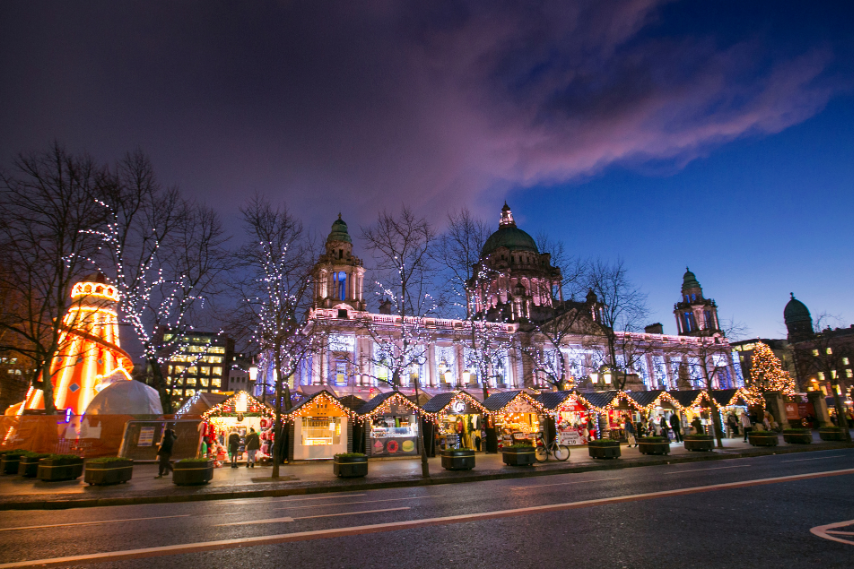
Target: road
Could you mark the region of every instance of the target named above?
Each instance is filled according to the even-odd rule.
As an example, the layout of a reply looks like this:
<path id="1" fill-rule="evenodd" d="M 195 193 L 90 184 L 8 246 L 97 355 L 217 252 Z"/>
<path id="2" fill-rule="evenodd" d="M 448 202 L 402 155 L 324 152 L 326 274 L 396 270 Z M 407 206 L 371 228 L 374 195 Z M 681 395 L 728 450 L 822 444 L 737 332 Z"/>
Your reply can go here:
<path id="1" fill-rule="evenodd" d="M 739 568 L 854 567 L 854 507 L 854 449 L 839 450 L 537 477 L 439 486 L 277 498 L 77 509 L 58 511 L 6 511 L 0 517 L 0 569 L 24 561 L 53 559 L 57 565 L 131 568 L 165 567 L 229 568 L 234 567 L 266 568 L 437 567 L 493 568 L 560 567 L 724 567 Z M 823 530 L 811 534 L 812 528 L 849 521 L 851 525 Z"/>

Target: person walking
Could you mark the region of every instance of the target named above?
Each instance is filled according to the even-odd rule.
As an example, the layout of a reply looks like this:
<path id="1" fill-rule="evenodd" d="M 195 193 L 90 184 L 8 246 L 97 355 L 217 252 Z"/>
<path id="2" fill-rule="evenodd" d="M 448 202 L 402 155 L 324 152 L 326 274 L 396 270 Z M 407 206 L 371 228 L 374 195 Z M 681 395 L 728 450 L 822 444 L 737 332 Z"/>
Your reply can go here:
<path id="1" fill-rule="evenodd" d="M 254 428 L 250 428 L 250 431 L 246 438 L 247 460 L 247 468 L 254 468 L 256 460 L 256 455 L 261 446 L 259 435 Z"/>
<path id="2" fill-rule="evenodd" d="M 237 468 L 237 458 L 240 442 L 240 436 L 237 431 L 233 431 L 228 438 L 228 451 L 231 461 L 231 468 Z"/>
<path id="3" fill-rule="evenodd" d="M 696 434 L 701 435 L 705 434 L 703 426 L 701 421 L 698 415 L 695 415 L 694 419 L 690 422 Z"/>
<path id="4" fill-rule="evenodd" d="M 661 432 L 661 436 L 665 438 L 669 441 L 670 439 L 668 429 L 669 431 L 668 423 L 666 419 L 664 414 L 661 414 L 659 421 L 659 425 Z"/>
<path id="5" fill-rule="evenodd" d="M 635 428 L 633 423 L 628 415 L 624 415 L 624 426 L 628 443 L 628 447 L 637 447 L 638 445 L 637 441 L 635 437 Z"/>
<path id="6" fill-rule="evenodd" d="M 157 455 L 159 460 L 158 465 L 158 475 L 154 478 L 158 479 L 174 470 L 170 461 L 175 439 L 176 441 L 177 436 L 172 428 L 167 428 L 164 433 Z"/>
<path id="7" fill-rule="evenodd" d="M 734 413 L 730 412 L 727 417 L 727 422 L 730 432 L 731 432 L 730 437 L 733 438 L 737 437 L 739 433 L 738 426 L 738 421 Z"/>
<path id="8" fill-rule="evenodd" d="M 682 438 L 681 425 L 678 415 L 676 413 L 672 413 L 670 417 L 670 424 L 674 434 L 675 439 L 677 443 L 682 442 Z"/>
<path id="9" fill-rule="evenodd" d="M 750 418 L 746 412 L 742 411 L 741 416 L 741 426 L 744 433 L 744 442 L 747 442 L 749 433 L 752 431 L 752 423 Z"/>

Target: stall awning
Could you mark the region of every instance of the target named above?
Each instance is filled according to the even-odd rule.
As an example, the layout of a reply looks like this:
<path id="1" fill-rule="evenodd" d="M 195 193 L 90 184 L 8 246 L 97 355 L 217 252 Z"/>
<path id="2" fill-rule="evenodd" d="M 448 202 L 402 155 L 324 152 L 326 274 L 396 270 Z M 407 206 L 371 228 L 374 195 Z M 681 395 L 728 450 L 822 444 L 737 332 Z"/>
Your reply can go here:
<path id="1" fill-rule="evenodd" d="M 204 420 L 213 417 L 228 415 L 244 414 L 248 416 L 256 415 L 270 417 L 274 414 L 274 409 L 269 405 L 262 403 L 246 392 L 241 391 L 207 410 L 202 416 Z"/>
<path id="2" fill-rule="evenodd" d="M 579 395 L 590 404 L 588 405 L 598 412 L 603 409 L 615 399 L 617 392 L 615 391 L 607 391 L 605 392 L 583 392 Z"/>
<path id="3" fill-rule="evenodd" d="M 354 417 L 355 413 L 338 399 L 334 393 L 322 389 L 296 405 L 283 417 L 287 420 L 292 420 L 298 417 L 311 416 L 316 413 L 318 408 L 322 406 L 324 409 L 324 414 L 331 416 L 341 416 Z"/>
<path id="4" fill-rule="evenodd" d="M 672 391 L 668 393 L 684 408 L 690 407 L 701 403 L 704 398 L 703 390 L 687 390 L 683 391 Z"/>
<path id="5" fill-rule="evenodd" d="M 493 394 L 483 402 L 483 405 L 489 413 L 496 414 L 501 413 L 534 412 L 543 413 L 546 411 L 542 404 L 527 393 L 523 391 L 511 391 Z"/>
<path id="6" fill-rule="evenodd" d="M 477 413 L 482 413 L 488 411 L 473 395 L 461 390 L 452 392 L 439 393 L 422 405 L 423 411 L 430 414 L 437 415 L 449 410 L 455 402 L 464 402 L 469 409 Z"/>
<path id="7" fill-rule="evenodd" d="M 373 398 L 356 410 L 357 415 L 366 418 L 373 417 L 379 414 L 392 412 L 394 408 L 402 406 L 408 408 L 411 412 L 415 413 L 419 412 L 420 408 L 402 394 L 398 392 L 393 391 L 378 395 Z"/>

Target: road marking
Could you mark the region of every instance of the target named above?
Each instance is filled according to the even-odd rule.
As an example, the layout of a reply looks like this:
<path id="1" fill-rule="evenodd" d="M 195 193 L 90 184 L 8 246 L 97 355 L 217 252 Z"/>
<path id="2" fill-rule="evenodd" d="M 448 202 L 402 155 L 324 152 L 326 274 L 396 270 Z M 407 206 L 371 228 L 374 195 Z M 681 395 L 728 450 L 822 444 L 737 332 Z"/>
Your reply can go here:
<path id="1" fill-rule="evenodd" d="M 18 527 L 0 528 L 0 531 L 10 531 L 27 530 L 53 528 L 76 526 L 95 525 L 112 523 L 137 521 L 154 520 L 174 518 L 189 517 L 191 514 L 186 514 L 182 515 L 177 515 L 127 519 L 105 520 L 98 521 L 80 522 L 56 524 L 32 526 Z"/>
<path id="2" fill-rule="evenodd" d="M 814 527 L 810 529 L 810 532 L 818 537 L 825 539 L 830 540 L 849 545 L 854 545 L 854 540 L 840 538 L 827 534 L 846 535 L 854 535 L 854 532 L 845 532 L 837 530 L 834 531 L 834 528 L 854 525 L 854 520 L 850 520 L 846 521 Z"/>
<path id="3" fill-rule="evenodd" d="M 827 459 L 834 458 L 843 457 L 846 455 L 835 455 L 831 456 L 823 457 L 804 459 L 791 460 L 783 461 L 780 462 L 784 463 L 790 463 L 795 462 L 810 461 Z"/>
<path id="4" fill-rule="evenodd" d="M 296 506 L 290 507 L 272 508 L 275 510 L 291 510 L 295 509 L 318 508 L 333 506 L 339 506 L 343 505 L 345 506 L 359 504 L 363 504 L 383 502 L 420 499 L 423 497 L 403 497 L 399 498 L 364 501 L 341 503 L 335 503 L 315 504 L 307 506 Z"/>
<path id="5" fill-rule="evenodd" d="M 752 465 L 737 465 L 735 466 L 719 467 L 715 468 L 703 469 L 695 469 L 683 470 L 671 472 L 663 473 L 666 474 L 679 474 L 695 472 L 704 472 L 717 470 L 748 467 Z"/>
<path id="6" fill-rule="evenodd" d="M 515 486 L 510 488 L 511 490 L 524 489 L 531 489 L 554 486 L 569 485 L 576 484 L 597 482 L 604 481 L 618 480 L 622 480 L 625 478 L 612 478 L 608 479 L 601 479 L 593 480 L 575 481 L 562 483 L 544 484 L 524 486 Z"/>
<path id="7" fill-rule="evenodd" d="M 442 517 L 400 521 L 387 523 L 300 532 L 265 536 L 256 536 L 118 551 L 24 561 L 0 564 L 0 569 L 17 569 L 27 567 L 55 567 L 64 565 L 115 561 L 260 546 L 302 541 L 325 539 L 443 525 L 447 525 L 512 517 L 647 500 L 715 491 L 854 474 L 854 468 L 718 484 L 584 501 Z M 850 521 L 821 527 L 829 529 L 854 523 Z M 827 537 L 838 541 L 839 538 Z"/>
<path id="8" fill-rule="evenodd" d="M 297 520 L 353 515 L 376 513 L 393 511 L 406 510 L 411 509 L 408 507 L 364 511 L 339 513 L 299 517 L 298 518 L 286 517 L 247 521 L 218 524 L 213 527 L 237 526 L 261 524 L 293 522 Z"/>
<path id="9" fill-rule="evenodd" d="M 349 493 L 330 493 L 322 496 L 290 499 L 284 500 L 275 499 L 267 500 L 262 500 L 255 498 L 232 500 L 223 501 L 222 504 L 235 504 L 250 503 L 254 504 L 277 503 L 284 503 L 301 501 L 329 499 L 351 497 L 358 497 L 367 495 L 364 493 L 353 494 Z"/>

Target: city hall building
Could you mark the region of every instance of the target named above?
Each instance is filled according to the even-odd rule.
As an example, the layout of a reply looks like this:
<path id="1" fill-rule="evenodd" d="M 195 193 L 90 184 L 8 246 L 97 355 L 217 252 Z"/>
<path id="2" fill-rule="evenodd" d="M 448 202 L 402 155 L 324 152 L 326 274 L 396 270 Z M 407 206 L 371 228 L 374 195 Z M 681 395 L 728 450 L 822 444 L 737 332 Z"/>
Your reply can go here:
<path id="1" fill-rule="evenodd" d="M 471 351 L 471 320 L 407 317 L 405 324 L 383 304 L 379 313 L 368 312 L 364 292 L 366 272 L 361 259 L 355 256 L 347 226 L 339 214 L 325 243 L 325 251 L 314 267 L 313 303 L 309 316 L 327 331 L 323 347 L 308 358 L 290 380 L 292 388 L 306 395 L 329 388 L 339 396 L 354 395 L 362 398 L 389 390 L 390 369 L 383 365 L 376 339 L 399 337 L 403 328 L 416 329 L 422 356 L 400 378 L 402 392 L 411 393 L 417 379 L 419 387 L 430 394 L 462 388 L 478 394 L 486 382 L 489 392 L 551 387 L 530 355 L 538 349 L 547 357 L 556 357 L 554 346 L 536 328 L 573 311 L 580 311 L 581 318 L 575 317 L 579 332 L 563 335 L 559 346 L 576 389 L 607 391 L 614 388 L 606 364 L 608 360 L 606 338 L 588 333 L 596 324 L 601 304 L 591 291 L 583 301 L 564 300 L 561 270 L 551 265 L 549 253 L 540 252 L 533 237 L 516 226 L 511 210 L 505 203 L 497 230 L 485 242 L 475 274 L 495 275 L 468 285 L 469 302 L 490 328 L 492 337 L 507 348 L 491 367 L 488 377 L 479 378 Z M 641 355 L 628 366 L 617 356 L 618 367 L 627 367 L 626 389 L 635 391 L 659 389 L 686 390 L 705 387 L 702 358 L 713 372 L 712 389 L 727 389 L 745 386 L 739 363 L 719 329 L 716 303 L 705 296 L 693 272 L 685 271 L 679 301 L 673 306 L 679 335 L 661 334 L 661 324 L 647 327 L 645 333 L 617 333 L 621 341 L 632 345 Z M 260 369 L 255 393 L 274 392 L 273 370 Z M 713 351 L 701 348 L 703 342 L 717 344 Z"/>

